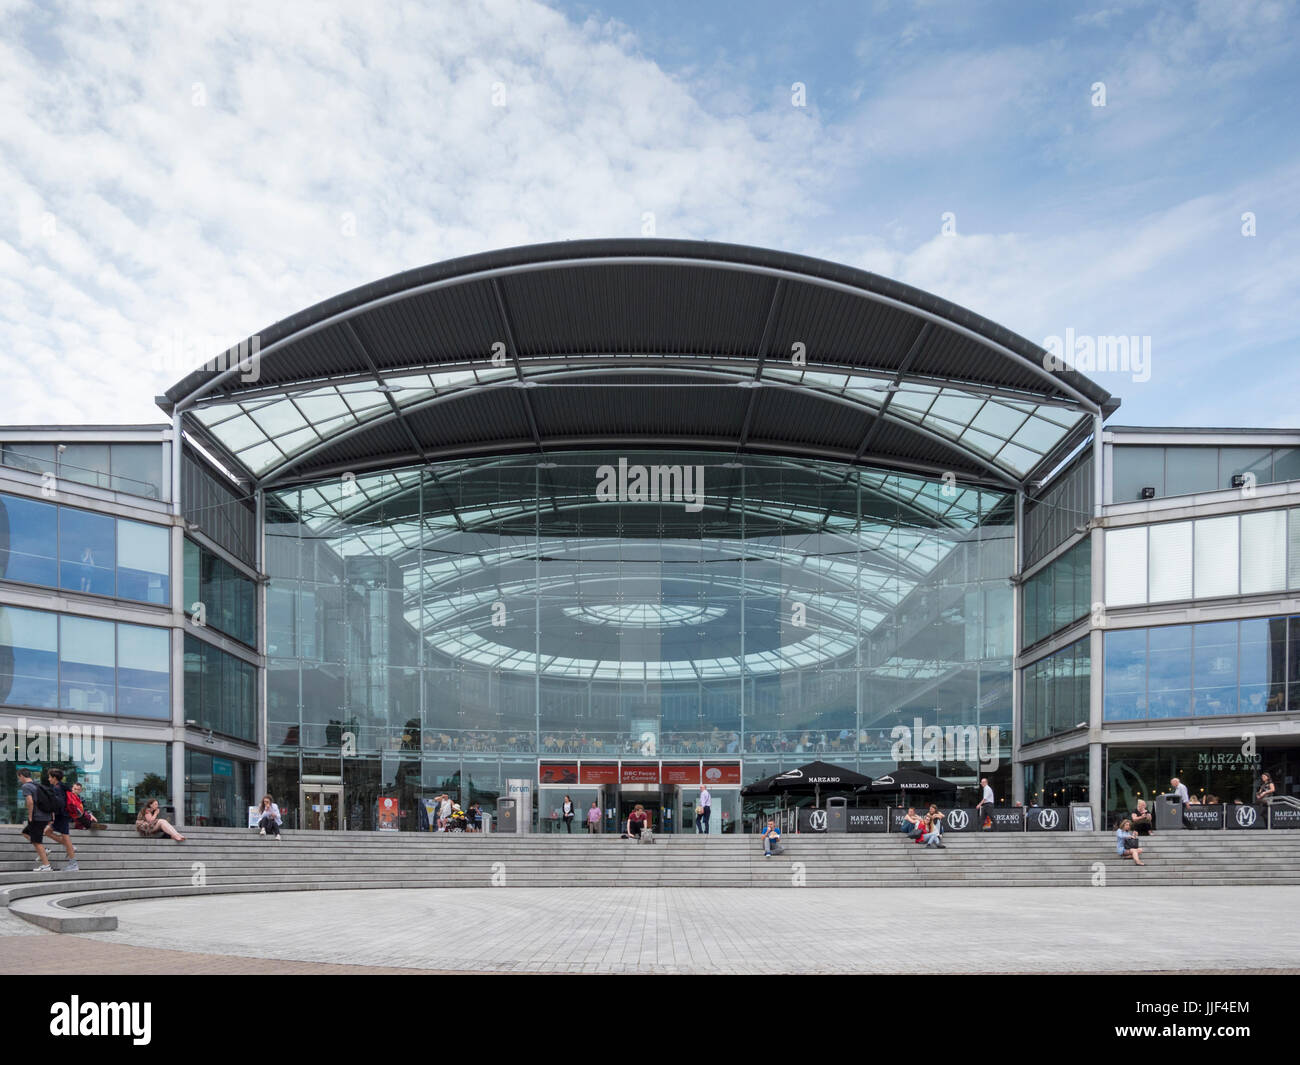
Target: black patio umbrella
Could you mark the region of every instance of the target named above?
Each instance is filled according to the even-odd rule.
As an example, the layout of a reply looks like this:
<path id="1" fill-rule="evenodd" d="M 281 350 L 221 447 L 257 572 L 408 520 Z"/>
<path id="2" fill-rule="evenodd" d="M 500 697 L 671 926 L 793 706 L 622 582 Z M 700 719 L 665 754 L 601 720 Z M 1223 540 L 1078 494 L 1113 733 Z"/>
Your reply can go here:
<path id="1" fill-rule="evenodd" d="M 853 770 L 819 760 L 757 781 L 741 789 L 741 795 L 813 794 L 818 804 L 820 799 L 820 791 L 824 786 L 829 791 L 853 791 L 871 783 L 870 778 Z"/>
<path id="2" fill-rule="evenodd" d="M 856 789 L 858 794 L 873 794 L 914 793 L 924 795 L 951 795 L 957 792 L 957 785 L 925 772 L 907 768 L 900 768 L 871 781 L 867 784 Z"/>

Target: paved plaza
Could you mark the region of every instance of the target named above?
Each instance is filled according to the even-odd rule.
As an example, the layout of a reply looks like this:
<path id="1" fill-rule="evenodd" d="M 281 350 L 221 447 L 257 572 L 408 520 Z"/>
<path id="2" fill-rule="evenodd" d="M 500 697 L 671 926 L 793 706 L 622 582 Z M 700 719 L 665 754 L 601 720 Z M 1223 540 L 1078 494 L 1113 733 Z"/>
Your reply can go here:
<path id="1" fill-rule="evenodd" d="M 1300 971 L 1300 923 L 1277 919 L 1300 905 L 1300 888 L 1154 888 L 924 889 L 458 889 L 334 891 L 204 896 L 104 904 L 96 909 L 119 917 L 118 931 L 58 937 L 2 913 L 0 936 L 10 935 L 4 955 L 83 965 L 89 971 L 218 972 L 446 971 L 486 973 L 926 973 L 1025 972 Z"/>

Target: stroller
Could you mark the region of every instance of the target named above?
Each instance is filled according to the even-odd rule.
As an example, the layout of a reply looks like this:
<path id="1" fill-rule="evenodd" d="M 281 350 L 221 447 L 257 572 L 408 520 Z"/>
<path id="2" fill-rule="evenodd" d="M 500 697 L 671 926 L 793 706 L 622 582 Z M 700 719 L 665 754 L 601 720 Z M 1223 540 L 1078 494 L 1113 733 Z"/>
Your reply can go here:
<path id="1" fill-rule="evenodd" d="M 453 809 L 446 826 L 446 831 L 463 833 L 467 831 L 468 827 L 468 818 L 464 811 L 457 804 Z"/>

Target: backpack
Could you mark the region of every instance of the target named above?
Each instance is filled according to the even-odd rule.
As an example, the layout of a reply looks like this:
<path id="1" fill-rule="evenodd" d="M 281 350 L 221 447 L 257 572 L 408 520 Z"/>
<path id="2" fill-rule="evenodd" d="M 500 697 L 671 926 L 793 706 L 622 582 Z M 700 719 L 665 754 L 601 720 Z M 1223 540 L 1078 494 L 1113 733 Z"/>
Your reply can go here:
<path id="1" fill-rule="evenodd" d="M 65 809 L 65 800 L 62 786 L 42 783 L 37 785 L 37 790 L 34 804 L 37 811 L 53 815 L 62 814 Z"/>

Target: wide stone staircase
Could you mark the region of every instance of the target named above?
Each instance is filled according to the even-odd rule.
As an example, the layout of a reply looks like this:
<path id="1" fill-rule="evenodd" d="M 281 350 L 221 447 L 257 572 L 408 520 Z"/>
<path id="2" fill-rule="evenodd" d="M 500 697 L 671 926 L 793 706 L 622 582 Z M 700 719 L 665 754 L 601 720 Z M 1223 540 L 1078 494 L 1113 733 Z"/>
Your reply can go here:
<path id="1" fill-rule="evenodd" d="M 1117 858 L 1110 832 L 948 834 L 945 850 L 926 849 L 896 834 L 785 835 L 785 853 L 765 860 L 759 838 L 753 835 L 659 836 L 655 845 L 584 835 L 462 835 L 358 832 L 318 833 L 288 832 L 280 843 L 245 829 L 189 828 L 187 842 L 140 838 L 131 826 L 111 826 L 101 833 L 73 833 L 81 871 L 65 873 L 62 847 L 49 846 L 55 872 L 34 873 L 34 851 L 17 826 L 0 826 L 0 903 L 27 920 L 57 932 L 111 931 L 117 918 L 83 908 L 113 901 L 211 893 L 437 887 L 854 887 L 1053 887 L 1185 885 L 1300 885 L 1300 831 L 1187 831 L 1158 834 L 1145 842 L 1143 869 Z"/>

